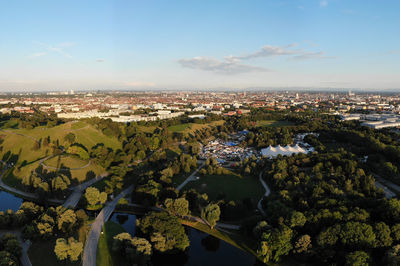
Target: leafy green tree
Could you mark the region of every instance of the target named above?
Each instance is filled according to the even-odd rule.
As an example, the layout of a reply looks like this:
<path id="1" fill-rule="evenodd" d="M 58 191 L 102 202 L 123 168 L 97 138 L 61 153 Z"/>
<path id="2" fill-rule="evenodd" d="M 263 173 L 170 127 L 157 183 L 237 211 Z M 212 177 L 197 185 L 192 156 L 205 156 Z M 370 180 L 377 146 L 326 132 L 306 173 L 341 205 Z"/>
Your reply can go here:
<path id="1" fill-rule="evenodd" d="M 189 203 L 185 198 L 181 198 L 175 199 L 167 198 L 164 203 L 168 212 L 174 215 L 177 215 L 181 217 L 185 216 L 189 214 Z"/>
<path id="2" fill-rule="evenodd" d="M 103 204 L 106 202 L 107 198 L 107 194 L 105 192 L 101 192 L 101 194 L 98 189 L 94 187 L 88 187 L 85 192 L 85 197 L 89 205 L 94 206 L 98 204 Z"/>
<path id="3" fill-rule="evenodd" d="M 392 245 L 393 240 L 391 236 L 391 232 L 390 227 L 383 222 L 378 222 L 380 223 L 375 224 L 374 228 L 374 232 L 376 236 L 375 245 L 377 247 L 388 247 Z"/>
<path id="4" fill-rule="evenodd" d="M 77 221 L 77 218 L 75 212 L 71 209 L 69 209 L 59 215 L 58 218 L 57 223 L 58 221 L 58 229 L 64 231 L 62 232 L 70 233 L 75 225 Z"/>
<path id="5" fill-rule="evenodd" d="M 308 235 L 302 235 L 296 240 L 294 248 L 294 253 L 304 253 L 308 251 L 312 248 L 311 241 L 311 237 Z"/>
<path id="6" fill-rule="evenodd" d="M 303 213 L 302 212 L 294 211 L 293 211 L 290 216 L 289 221 L 289 225 L 291 228 L 296 227 L 303 227 L 307 220 Z"/>
<path id="7" fill-rule="evenodd" d="M 212 228 L 214 228 L 216 225 L 218 220 L 219 220 L 221 212 L 219 206 L 216 204 L 208 204 L 201 212 L 201 218 L 207 222 L 210 226 Z"/>
<path id="8" fill-rule="evenodd" d="M 68 134 L 64 136 L 64 141 L 65 141 L 71 144 L 75 142 L 76 137 L 75 134 L 71 133 L 68 133 Z"/>
<path id="9" fill-rule="evenodd" d="M 0 265 L 3 266 L 16 266 L 20 265 L 18 259 L 9 252 L 8 252 L 4 250 L 2 251 L 0 251 Z"/>
<path id="10" fill-rule="evenodd" d="M 173 251 L 174 249 L 178 250 L 183 251 L 190 245 L 189 240 L 182 225 L 179 221 L 177 217 L 169 215 L 167 212 L 152 212 L 138 221 L 138 225 L 141 231 L 150 238 L 153 245 L 156 250 L 162 251 Z"/>
<path id="11" fill-rule="evenodd" d="M 347 255 L 346 256 L 346 265 L 349 266 L 366 266 L 370 265 L 370 255 L 363 251 L 354 251 L 356 252 L 352 252 Z"/>
<path id="12" fill-rule="evenodd" d="M 339 234 L 341 242 L 346 245 L 360 247 L 358 246 L 370 247 L 374 246 L 376 238 L 372 226 L 364 223 L 356 222 L 348 222 L 342 226 L 340 234 Z"/>
<path id="13" fill-rule="evenodd" d="M 83 250 L 83 243 L 79 242 L 72 237 L 70 237 L 67 242 L 67 240 L 63 238 L 59 238 L 56 240 L 56 244 L 54 250 L 55 253 L 58 259 L 62 261 L 66 260 L 68 258 L 73 262 L 78 260 Z"/>
<path id="14" fill-rule="evenodd" d="M 282 226 L 280 229 L 272 228 L 263 233 L 259 246 L 258 250 L 258 254 L 263 258 L 264 262 L 267 262 L 271 260 L 275 262 L 278 262 L 282 256 L 288 255 L 290 251 L 293 247 L 291 243 L 291 240 L 293 236 L 293 232 L 290 228 L 286 226 Z"/>

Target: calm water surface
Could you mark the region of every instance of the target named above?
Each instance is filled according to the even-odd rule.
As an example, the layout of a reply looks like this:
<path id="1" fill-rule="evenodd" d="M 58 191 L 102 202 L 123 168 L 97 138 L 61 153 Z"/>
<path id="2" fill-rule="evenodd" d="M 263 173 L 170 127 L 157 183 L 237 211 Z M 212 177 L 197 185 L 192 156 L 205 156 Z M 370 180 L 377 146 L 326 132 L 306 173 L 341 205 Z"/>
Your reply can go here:
<path id="1" fill-rule="evenodd" d="M 14 212 L 18 210 L 21 205 L 23 201 L 22 199 L 17 197 L 10 193 L 0 190 L 0 211 L 6 211 L 9 209 L 13 210 Z"/>
<path id="2" fill-rule="evenodd" d="M 255 257 L 227 243 L 195 229 L 187 227 L 188 236 L 190 240 L 190 245 L 187 256 L 181 256 L 171 259 L 167 257 L 159 258 L 155 264 L 158 265 L 190 266 L 253 266 L 256 261 Z M 134 215 L 119 213 L 113 213 L 111 220 L 122 225 L 128 233 L 134 236 L 136 224 L 136 216 Z"/>

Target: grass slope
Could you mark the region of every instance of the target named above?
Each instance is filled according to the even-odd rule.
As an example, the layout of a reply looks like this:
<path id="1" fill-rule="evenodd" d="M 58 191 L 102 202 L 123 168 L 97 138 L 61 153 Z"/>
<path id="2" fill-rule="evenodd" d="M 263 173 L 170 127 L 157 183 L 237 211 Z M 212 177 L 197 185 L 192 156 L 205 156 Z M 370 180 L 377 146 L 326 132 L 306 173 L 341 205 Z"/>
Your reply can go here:
<path id="1" fill-rule="evenodd" d="M 72 122 L 66 123 L 52 128 L 42 127 L 37 127 L 33 129 L 5 129 L 8 131 L 0 131 L 0 138 L 4 139 L 2 152 L 0 154 L 2 157 L 7 151 L 11 151 L 14 154 L 19 154 L 19 162 L 26 160 L 28 163 L 47 156 L 51 151 L 49 147 L 43 147 L 40 149 L 35 151 L 32 149 L 36 140 L 50 136 L 52 142 L 58 139 L 61 145 L 68 146 L 64 141 L 64 136 L 70 133 L 76 134 L 76 142 L 80 143 L 88 149 L 97 144 L 102 143 L 106 146 L 115 149 L 121 148 L 121 143 L 114 137 L 107 136 L 92 126 L 82 121 L 76 123 Z"/>
<path id="2" fill-rule="evenodd" d="M 225 194 L 227 200 L 240 200 L 248 198 L 260 199 L 264 192 L 262 186 L 259 181 L 256 177 L 243 177 L 233 172 L 229 174 L 225 175 L 211 175 L 201 176 L 199 180 L 189 182 L 184 188 L 184 190 L 188 190 L 192 188 L 196 190 L 201 193 L 207 193 L 210 199 L 214 200 L 218 198 L 221 193 Z"/>
<path id="3" fill-rule="evenodd" d="M 113 254 L 112 249 L 113 236 L 126 231 L 120 224 L 113 222 L 109 221 L 105 223 L 103 230 L 104 234 L 101 234 L 98 245 L 96 264 L 98 266 L 127 265 L 126 260 L 117 255 Z"/>
<path id="4" fill-rule="evenodd" d="M 258 120 L 260 121 L 256 121 L 256 126 L 259 127 L 276 127 L 291 126 L 296 125 L 293 122 L 287 121 L 268 120 L 267 120 Z"/>

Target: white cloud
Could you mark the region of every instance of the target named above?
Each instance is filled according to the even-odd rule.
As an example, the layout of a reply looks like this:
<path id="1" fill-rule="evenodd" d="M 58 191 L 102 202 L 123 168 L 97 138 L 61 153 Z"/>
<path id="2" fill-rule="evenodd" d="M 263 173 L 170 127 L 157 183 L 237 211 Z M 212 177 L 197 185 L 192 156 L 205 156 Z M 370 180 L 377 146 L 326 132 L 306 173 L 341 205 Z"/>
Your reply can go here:
<path id="1" fill-rule="evenodd" d="M 306 52 L 292 57 L 291 59 L 296 60 L 302 60 L 313 59 L 336 58 L 331 56 L 326 56 L 326 52 L 322 51 L 323 52 Z"/>
<path id="2" fill-rule="evenodd" d="M 97 61 L 95 62 L 101 62 L 99 63 L 106 61 L 104 59 L 100 58 L 95 60 Z"/>
<path id="3" fill-rule="evenodd" d="M 328 1 L 324 0 L 321 0 L 323 1 L 319 1 L 321 2 L 319 3 L 321 7 L 325 7 L 328 6 Z"/>
<path id="4" fill-rule="evenodd" d="M 34 53 L 28 56 L 30 58 L 35 58 L 43 56 L 47 54 L 46 52 L 37 52 L 39 53 Z"/>
<path id="5" fill-rule="evenodd" d="M 296 61 L 314 59 L 333 58 L 326 55 L 326 52 L 322 51 L 313 52 L 300 49 L 292 49 L 298 46 L 294 43 L 282 47 L 267 45 L 263 47 L 258 51 L 240 56 L 226 56 L 222 61 L 211 57 L 196 57 L 178 60 L 178 62 L 182 67 L 213 72 L 220 74 L 237 74 L 251 72 L 258 72 L 269 71 L 267 68 L 240 63 L 243 61 L 259 58 L 284 56 L 291 60 L 298 60 Z"/>
<path id="6" fill-rule="evenodd" d="M 209 57 L 197 57 L 186 59 L 182 59 L 177 62 L 181 64 L 184 68 L 198 69 L 213 72 L 220 74 L 230 75 L 231 74 L 237 74 L 249 72 L 253 72 L 268 71 L 266 69 L 259 67 L 249 65 L 241 64 L 239 59 L 232 56 L 227 56 L 222 61 Z"/>
<path id="7" fill-rule="evenodd" d="M 61 43 L 55 46 L 46 44 L 46 43 L 36 41 L 35 43 L 41 46 L 48 52 L 54 52 L 62 55 L 67 58 L 72 58 L 72 57 L 69 53 L 65 52 L 65 48 L 73 47 L 75 44 L 76 43 L 68 42 Z M 40 53 L 36 53 L 44 55 L 48 53 L 42 52 Z"/>

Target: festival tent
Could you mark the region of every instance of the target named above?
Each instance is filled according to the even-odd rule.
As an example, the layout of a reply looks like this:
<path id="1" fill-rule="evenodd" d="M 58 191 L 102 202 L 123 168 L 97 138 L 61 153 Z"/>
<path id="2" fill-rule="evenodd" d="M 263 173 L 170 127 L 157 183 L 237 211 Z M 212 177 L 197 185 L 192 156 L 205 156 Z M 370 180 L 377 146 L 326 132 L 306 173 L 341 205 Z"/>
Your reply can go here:
<path id="1" fill-rule="evenodd" d="M 261 150 L 261 155 L 264 157 L 275 157 L 279 155 L 285 156 L 283 155 L 290 156 L 293 154 L 302 153 L 307 153 L 307 150 L 304 149 L 297 144 L 294 146 L 289 146 L 291 145 L 283 146 L 285 147 L 279 145 L 275 147 L 270 146 Z"/>

